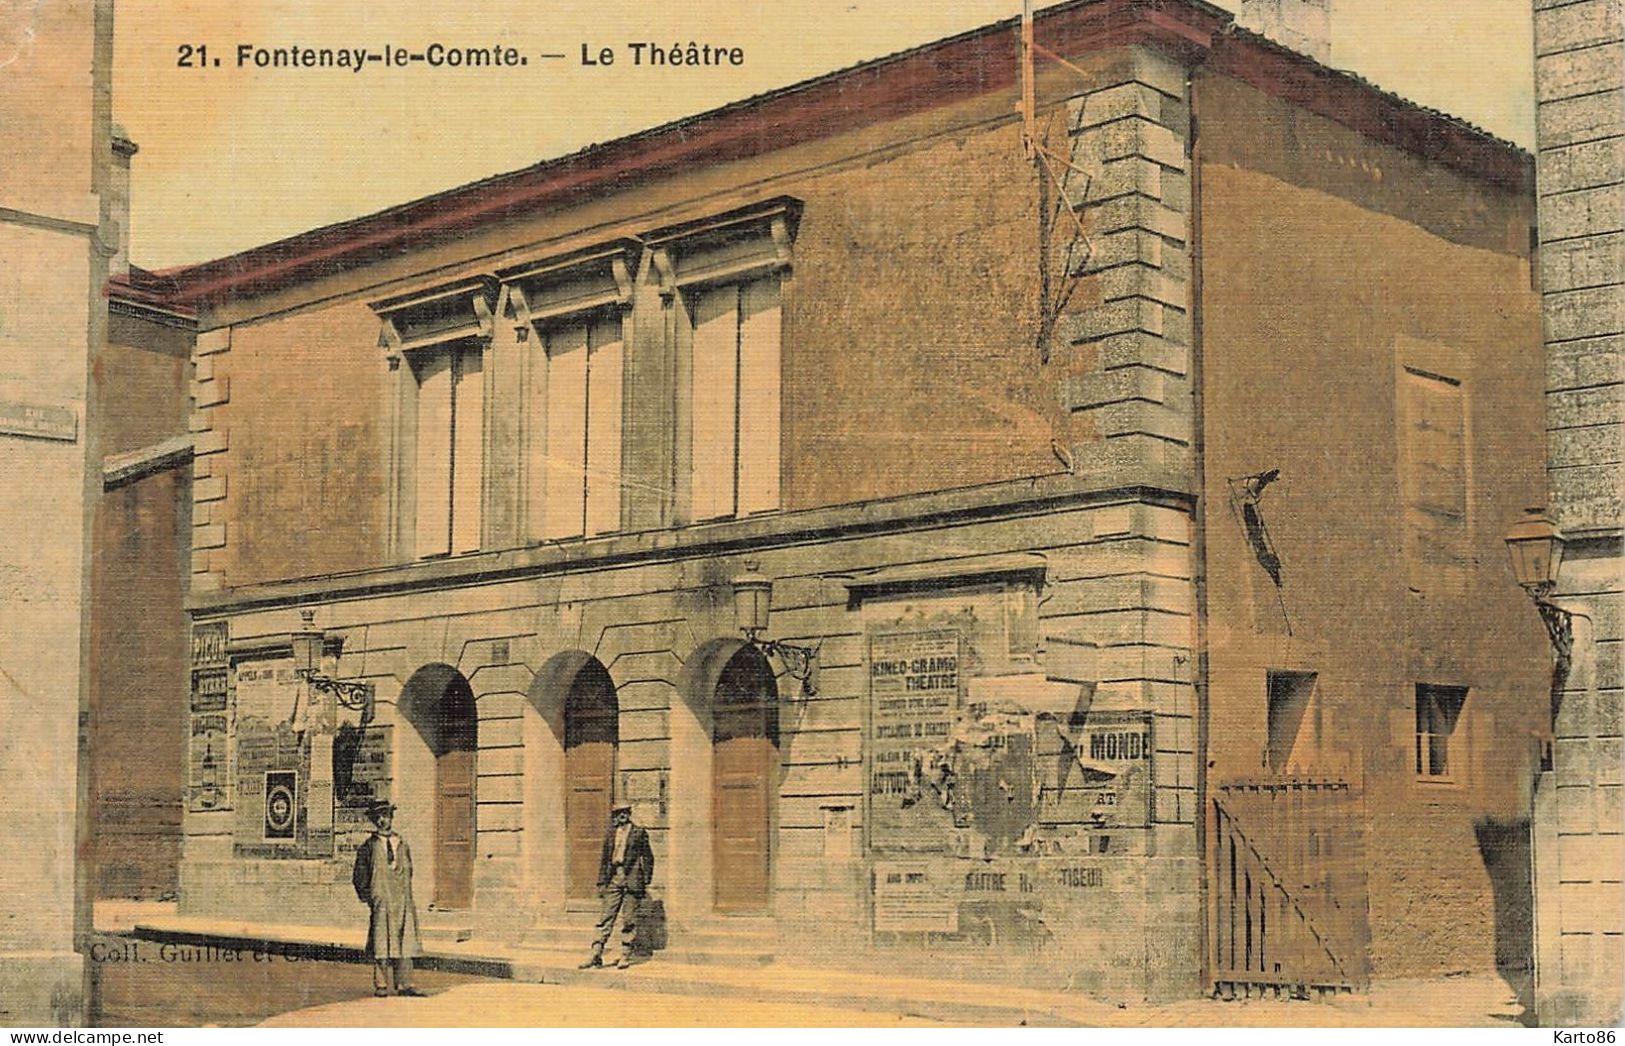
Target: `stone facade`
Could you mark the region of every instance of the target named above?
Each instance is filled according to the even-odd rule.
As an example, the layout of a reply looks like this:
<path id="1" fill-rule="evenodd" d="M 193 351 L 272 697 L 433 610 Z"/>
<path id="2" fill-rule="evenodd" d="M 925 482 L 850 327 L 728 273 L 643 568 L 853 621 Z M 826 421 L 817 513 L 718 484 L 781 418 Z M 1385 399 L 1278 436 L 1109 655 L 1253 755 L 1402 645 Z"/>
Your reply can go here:
<path id="1" fill-rule="evenodd" d="M 1511 148 L 1340 79 L 1345 106 L 1286 102 L 1326 70 L 1251 37 L 1227 34 L 1211 9 L 1170 4 L 1177 34 L 1138 5 L 1103 3 L 1041 15 L 1038 32 L 1077 68 L 1046 66 L 1037 80 L 1039 165 L 1024 157 L 1009 26 L 991 28 L 520 174 L 492 204 L 471 188 L 412 205 L 390 219 L 418 239 L 372 254 L 271 257 L 287 245 L 178 273 L 176 298 L 201 308 L 194 391 L 193 631 L 220 688 L 195 686 L 181 909 L 319 924 L 360 918 L 346 876 L 367 801 L 390 796 L 414 851 L 429 932 L 468 929 L 544 947 L 579 919 L 599 825 L 581 820 L 614 794 L 650 828 L 676 953 L 747 931 L 777 954 L 882 971 L 908 964 L 1138 1000 L 1206 990 L 1211 792 L 1257 769 L 1241 754 L 1262 700 L 1249 673 L 1319 663 L 1330 678 L 1325 748 L 1354 754 L 1320 775 L 1383 796 L 1358 829 L 1362 837 L 1414 808 L 1409 687 L 1480 653 L 1516 605 L 1475 565 L 1466 583 L 1491 609 L 1449 603 L 1414 613 L 1447 653 L 1374 679 L 1353 667 L 1394 639 L 1404 594 L 1352 622 L 1348 576 L 1308 565 L 1283 589 L 1307 625 L 1285 662 L 1273 657 L 1275 592 L 1252 578 L 1220 477 L 1280 454 L 1304 496 L 1281 521 L 1318 540 L 1313 505 L 1370 492 L 1397 502 L 1400 475 L 1376 454 L 1352 492 L 1316 461 L 1400 442 L 1395 371 L 1404 346 L 1436 340 L 1505 421 L 1472 453 L 1511 455 L 1511 479 L 1480 484 L 1472 553 L 1538 476 L 1537 372 L 1496 362 L 1491 347 L 1533 332 L 1520 161 Z M 1535 673 L 1539 633 L 1525 621 L 1471 685 L 1477 775 L 1460 783 L 1431 857 L 1451 872 L 1484 860 L 1462 827 L 1502 805 L 1490 767 L 1515 764 L 1519 663 Z M 1487 890 L 1418 894 L 1398 875 L 1373 880 L 1379 923 L 1470 924 L 1456 962 L 1488 964 Z M 1388 313 L 1338 279 L 1320 223 L 1392 240 L 1375 275 L 1408 291 Z M 1333 543 L 1381 582 L 1407 576 L 1399 533 L 1380 507 Z M 816 670 L 742 636 L 732 602 L 741 575 L 772 582 L 767 638 L 813 651 Z M 1287 408 L 1331 420 L 1355 395 L 1372 397 L 1371 433 L 1349 441 L 1267 423 Z M 292 661 L 302 608 L 326 635 L 321 673 L 372 688 L 365 699 L 305 684 Z M 1325 323 L 1283 327 L 1255 278 L 1303 263 L 1318 277 L 1291 306 Z M 773 392 L 736 416 L 731 447 L 703 446 L 711 384 Z M 771 460 L 769 511 L 738 510 Z M 734 512 L 702 509 L 721 472 L 733 486 Z M 1375 937 L 1385 970 L 1406 942 L 1385 929 Z M 1359 711 L 1360 688 L 1386 689 L 1381 717 Z M 1268 395 L 1247 396 L 1249 364 L 1267 368 Z M 733 363 L 696 378 L 720 345 Z M 1200 316 L 1219 331 L 1204 362 Z M 1364 880 L 1341 904 L 1366 909 Z M 1205 409 L 1202 365 L 1218 374 Z"/>
<path id="2" fill-rule="evenodd" d="M 1541 775 L 1537 791 L 1535 848 L 1539 927 L 1537 997 L 1543 1021 L 1557 1024 L 1616 1023 L 1620 1015 L 1620 986 L 1625 958 L 1621 841 L 1621 412 L 1625 325 L 1625 50 L 1620 3 L 1603 0 L 1569 3 L 1539 0 L 1534 4 L 1541 290 L 1544 302 L 1550 509 L 1569 543 L 1554 602 L 1572 612 L 1572 657 L 1556 708 L 1551 768 Z"/>
<path id="3" fill-rule="evenodd" d="M 88 832 L 83 724 L 88 711 L 88 574 L 94 513 L 100 485 L 97 415 L 91 376 L 107 331 L 101 293 L 118 236 L 109 193 L 113 164 L 110 109 L 112 10 L 111 0 L 87 1 L 17 9 L 0 28 L 0 47 L 9 57 L 0 85 L 0 149 L 9 157 L 0 187 L 0 254 L 8 260 L 0 285 L 0 419 L 0 468 L 11 487 L 0 505 L 0 617 L 0 708 L 9 734 L 0 754 L 0 827 L 8 859 L 5 897 L 0 909 L 0 1005 L 8 1025 L 70 1026 L 83 1020 L 83 964 L 74 947 L 87 928 L 89 884 L 76 858 Z"/>

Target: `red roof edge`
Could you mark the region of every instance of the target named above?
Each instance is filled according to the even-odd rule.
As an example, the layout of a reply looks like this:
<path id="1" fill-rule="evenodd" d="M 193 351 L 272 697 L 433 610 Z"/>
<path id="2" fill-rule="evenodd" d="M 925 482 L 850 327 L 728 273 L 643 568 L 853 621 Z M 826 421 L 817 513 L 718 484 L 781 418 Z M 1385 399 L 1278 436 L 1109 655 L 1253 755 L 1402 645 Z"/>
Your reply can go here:
<path id="1" fill-rule="evenodd" d="M 196 310 L 187 304 L 178 284 L 172 277 L 158 274 L 132 266 L 129 271 L 111 276 L 103 288 L 103 295 L 110 300 L 152 307 L 196 319 Z"/>
<path id="2" fill-rule="evenodd" d="M 319 228 L 216 260 L 148 275 L 166 286 L 170 305 L 203 305 L 268 292 L 469 232 L 488 223 L 534 213 L 544 207 L 637 184 L 677 165 L 720 163 L 760 155 L 862 126 L 929 110 L 1016 84 L 1016 19 L 1009 19 L 521 169 L 451 189 L 362 217 Z M 1422 107 L 1235 26 L 1233 15 L 1202 0 L 1074 0 L 1038 12 L 1035 33 L 1046 47 L 1066 54 L 1141 42 L 1210 67 L 1373 137 L 1515 192 L 1533 185 L 1532 159 L 1517 147 L 1454 117 Z"/>
<path id="3" fill-rule="evenodd" d="M 1237 79 L 1377 140 L 1389 143 L 1421 157 L 1514 192 L 1528 191 L 1534 184 L 1534 159 L 1528 152 L 1457 117 L 1418 104 L 1380 88 L 1355 74 L 1330 68 L 1258 34 L 1235 26 L 1217 39 L 1205 67 Z"/>

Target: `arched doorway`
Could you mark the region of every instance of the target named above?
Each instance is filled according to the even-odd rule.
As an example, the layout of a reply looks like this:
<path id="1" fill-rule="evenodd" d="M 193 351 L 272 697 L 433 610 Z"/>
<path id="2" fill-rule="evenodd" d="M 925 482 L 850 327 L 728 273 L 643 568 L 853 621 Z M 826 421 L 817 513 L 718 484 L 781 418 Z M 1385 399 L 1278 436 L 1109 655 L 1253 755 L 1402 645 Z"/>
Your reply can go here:
<path id="1" fill-rule="evenodd" d="M 433 758 L 433 840 L 432 861 L 433 877 L 432 906 L 443 910 L 466 910 L 472 906 L 473 870 L 475 861 L 477 714 L 474 695 L 466 679 L 455 669 L 444 664 L 426 666 L 413 675 L 401 695 L 402 716 L 418 731 Z"/>
<path id="2" fill-rule="evenodd" d="M 595 658 L 589 658 L 575 675 L 564 701 L 564 745 L 566 868 L 566 900 L 588 900 L 595 896 L 603 843 L 613 797 L 618 739 L 618 705 L 615 687 L 605 667 Z"/>
<path id="3" fill-rule="evenodd" d="M 753 647 L 742 644 L 722 667 L 712 693 L 712 835 L 714 902 L 717 912 L 735 914 L 766 911 L 770 905 L 773 804 L 777 781 L 779 732 L 776 681 L 767 659 Z"/>

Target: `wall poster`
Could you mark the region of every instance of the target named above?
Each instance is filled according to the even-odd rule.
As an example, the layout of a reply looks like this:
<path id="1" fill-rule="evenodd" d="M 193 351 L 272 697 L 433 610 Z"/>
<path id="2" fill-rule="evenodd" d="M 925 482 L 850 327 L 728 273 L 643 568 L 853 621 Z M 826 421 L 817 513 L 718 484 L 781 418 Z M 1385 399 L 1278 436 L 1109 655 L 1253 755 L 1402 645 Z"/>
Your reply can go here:
<path id="1" fill-rule="evenodd" d="M 189 733 L 188 805 L 192 811 L 208 811 L 222 808 L 227 802 L 227 783 L 230 779 L 227 717 L 223 714 L 192 715 Z"/>
<path id="2" fill-rule="evenodd" d="M 868 844 L 877 853 L 941 852 L 947 849 L 953 824 L 951 771 L 947 762 L 947 750 L 961 703 L 961 636 L 955 628 L 874 634 L 870 640 L 869 674 L 870 692 L 867 738 Z"/>

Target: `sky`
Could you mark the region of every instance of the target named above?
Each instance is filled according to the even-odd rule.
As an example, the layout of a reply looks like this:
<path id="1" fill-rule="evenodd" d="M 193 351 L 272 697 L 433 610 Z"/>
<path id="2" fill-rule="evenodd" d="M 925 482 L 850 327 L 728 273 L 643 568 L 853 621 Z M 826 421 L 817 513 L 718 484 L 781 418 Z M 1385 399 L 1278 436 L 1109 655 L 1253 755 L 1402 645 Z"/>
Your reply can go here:
<path id="1" fill-rule="evenodd" d="M 368 0 L 117 0 L 115 17 L 114 116 L 140 148 L 132 169 L 131 257 L 142 268 L 163 268 L 214 258 L 549 158 L 725 103 L 1019 14 L 1020 0 L 584 0 L 420 0 L 414 5 Z M 1407 98 L 1450 112 L 1528 148 L 1533 143 L 1532 56 L 1529 0 L 1335 0 L 1331 61 Z M 397 68 L 260 68 L 238 64 L 239 48 L 424 49 L 438 41 L 449 47 L 515 47 L 530 64 L 507 69 Z M 744 64 L 694 68 L 633 66 L 632 42 L 743 48 Z M 616 51 L 614 64 L 584 65 L 582 49 L 596 58 L 606 46 Z"/>

